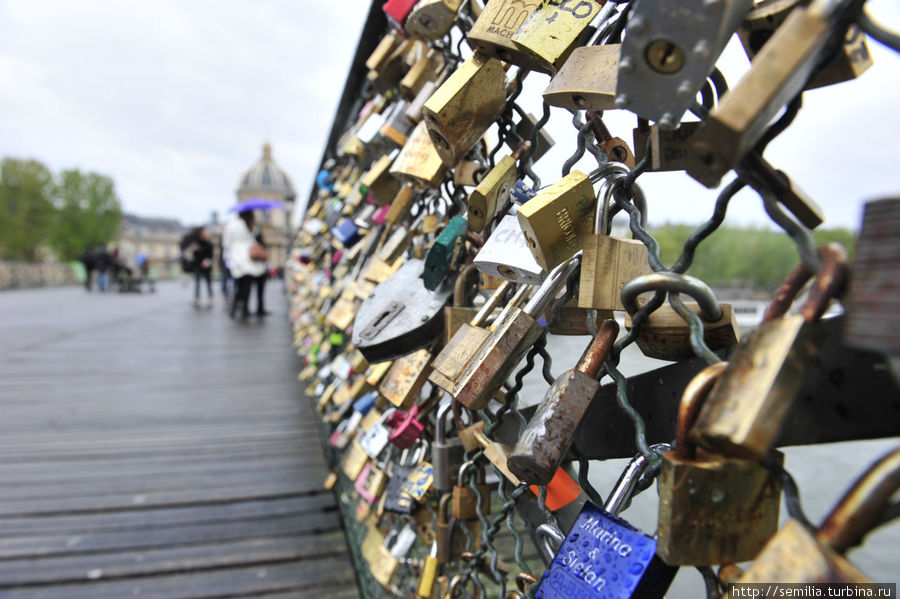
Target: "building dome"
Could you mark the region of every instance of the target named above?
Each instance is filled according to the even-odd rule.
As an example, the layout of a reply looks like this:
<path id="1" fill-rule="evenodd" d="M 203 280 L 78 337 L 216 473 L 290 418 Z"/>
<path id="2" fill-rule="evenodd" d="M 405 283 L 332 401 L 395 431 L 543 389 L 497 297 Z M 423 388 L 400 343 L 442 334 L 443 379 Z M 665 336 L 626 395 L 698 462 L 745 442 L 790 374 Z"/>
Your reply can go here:
<path id="1" fill-rule="evenodd" d="M 271 154 L 271 146 L 268 142 L 263 147 L 263 154 L 261 159 L 244 173 L 240 179 L 237 194 L 240 198 L 250 197 L 260 194 L 281 196 L 285 201 L 294 201 L 296 194 L 291 179 L 273 160 Z"/>

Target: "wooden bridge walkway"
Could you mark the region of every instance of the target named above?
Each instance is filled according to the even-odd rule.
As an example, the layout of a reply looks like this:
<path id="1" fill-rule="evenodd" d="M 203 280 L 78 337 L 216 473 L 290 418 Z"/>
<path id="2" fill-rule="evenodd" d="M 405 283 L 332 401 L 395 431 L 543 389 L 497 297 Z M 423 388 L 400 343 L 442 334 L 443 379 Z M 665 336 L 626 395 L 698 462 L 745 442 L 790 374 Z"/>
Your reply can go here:
<path id="1" fill-rule="evenodd" d="M 358 597 L 333 494 L 321 488 L 326 471 L 314 415 L 297 382 L 298 362 L 291 350 L 281 283 L 271 282 L 267 291 L 271 317 L 240 323 L 229 321 L 219 301 L 211 310 L 195 310 L 189 305 L 190 290 L 176 283 L 161 284 L 156 294 L 87 293 L 79 288 L 0 292 L 0 597 L 12 599 L 146 597 L 185 598 L 240 597 Z"/>

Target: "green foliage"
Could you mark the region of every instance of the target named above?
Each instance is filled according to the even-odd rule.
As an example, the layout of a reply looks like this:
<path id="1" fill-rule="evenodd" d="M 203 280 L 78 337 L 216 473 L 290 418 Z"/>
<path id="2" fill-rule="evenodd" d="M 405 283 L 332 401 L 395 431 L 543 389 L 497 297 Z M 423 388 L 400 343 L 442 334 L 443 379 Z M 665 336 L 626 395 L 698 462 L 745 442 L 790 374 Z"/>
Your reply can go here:
<path id="1" fill-rule="evenodd" d="M 758 289 L 775 289 L 800 260 L 792 240 L 782 232 L 758 228 L 722 227 L 700 244 L 688 273 L 705 281 L 713 287 L 744 287 Z M 651 231 L 660 244 L 661 258 L 665 264 L 672 265 L 680 255 L 684 243 L 695 227 L 684 225 L 670 225 Z M 814 234 L 818 245 L 832 240 L 840 243 L 852 253 L 856 233 L 846 229 L 817 230 Z"/>
<path id="2" fill-rule="evenodd" d="M 51 172 L 39 161 L 7 158 L 0 162 L 0 229 L 3 233 L 0 243 L 0 257 L 19 260 L 36 260 L 36 251 L 39 246 L 47 241 L 52 213 L 51 197 L 53 186 L 53 178 Z"/>
<path id="3" fill-rule="evenodd" d="M 0 231 L 4 232 L 0 240 L 0 258 L 23 260 L 39 260 L 38 248 L 49 245 L 63 261 L 77 259 L 86 247 L 108 242 L 118 231 L 121 220 L 121 208 L 111 178 L 92 172 L 83 173 L 75 169 L 63 171 L 56 177 L 39 161 L 7 158 L 0 163 Z"/>
<path id="4" fill-rule="evenodd" d="M 54 196 L 54 204 L 55 210 L 50 240 L 51 245 L 61 259 L 70 260 L 78 258 L 86 247 L 106 243 L 117 233 L 121 222 L 121 210 L 112 179 L 95 173 L 82 173 L 77 170 L 65 170 L 60 173 Z"/>

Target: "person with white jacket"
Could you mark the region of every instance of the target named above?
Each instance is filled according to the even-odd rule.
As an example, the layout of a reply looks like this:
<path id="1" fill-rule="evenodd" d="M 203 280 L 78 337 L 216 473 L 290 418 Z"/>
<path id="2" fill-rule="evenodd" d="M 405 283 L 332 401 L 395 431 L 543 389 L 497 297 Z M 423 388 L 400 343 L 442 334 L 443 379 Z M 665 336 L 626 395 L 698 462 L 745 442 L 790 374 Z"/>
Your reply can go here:
<path id="1" fill-rule="evenodd" d="M 242 319 L 247 319 L 249 315 L 248 303 L 252 281 L 266 272 L 266 260 L 254 260 L 251 256 L 251 249 L 257 242 L 252 232 L 254 227 L 254 214 L 252 210 L 238 213 L 236 218 L 226 224 L 222 234 L 223 247 L 228 259 L 231 275 L 236 282 L 234 297 L 229 314 L 233 318 L 238 316 Z"/>

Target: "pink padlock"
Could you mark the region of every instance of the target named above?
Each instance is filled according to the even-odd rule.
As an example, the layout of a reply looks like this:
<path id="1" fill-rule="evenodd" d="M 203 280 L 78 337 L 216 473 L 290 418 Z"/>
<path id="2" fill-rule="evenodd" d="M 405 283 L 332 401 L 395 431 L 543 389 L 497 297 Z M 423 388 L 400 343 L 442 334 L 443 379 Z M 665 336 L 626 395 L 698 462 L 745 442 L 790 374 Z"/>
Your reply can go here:
<path id="1" fill-rule="evenodd" d="M 406 20 L 417 0 L 387 0 L 382 6 L 388 21 L 392 28 L 405 38 L 407 35 L 404 28 Z"/>
<path id="2" fill-rule="evenodd" d="M 391 211 L 391 204 L 380 207 L 371 217 L 372 222 L 376 225 L 381 225 L 385 223 L 387 214 Z"/>
<path id="3" fill-rule="evenodd" d="M 424 430 L 424 424 L 418 420 L 419 410 L 417 405 L 413 405 L 406 411 L 396 411 L 388 418 L 385 424 L 389 427 L 389 441 L 399 448 L 404 449 L 410 448 L 422 434 Z"/>
<path id="4" fill-rule="evenodd" d="M 337 250 L 332 256 L 332 257 L 331 261 L 332 265 L 337 265 L 340 261 L 343 256 L 343 250 Z"/>
<path id="5" fill-rule="evenodd" d="M 354 488 L 363 499 L 370 504 L 376 503 L 377 497 L 366 491 L 366 484 L 372 470 L 372 466 L 371 462 L 367 462 L 360 474 L 354 482 Z"/>

